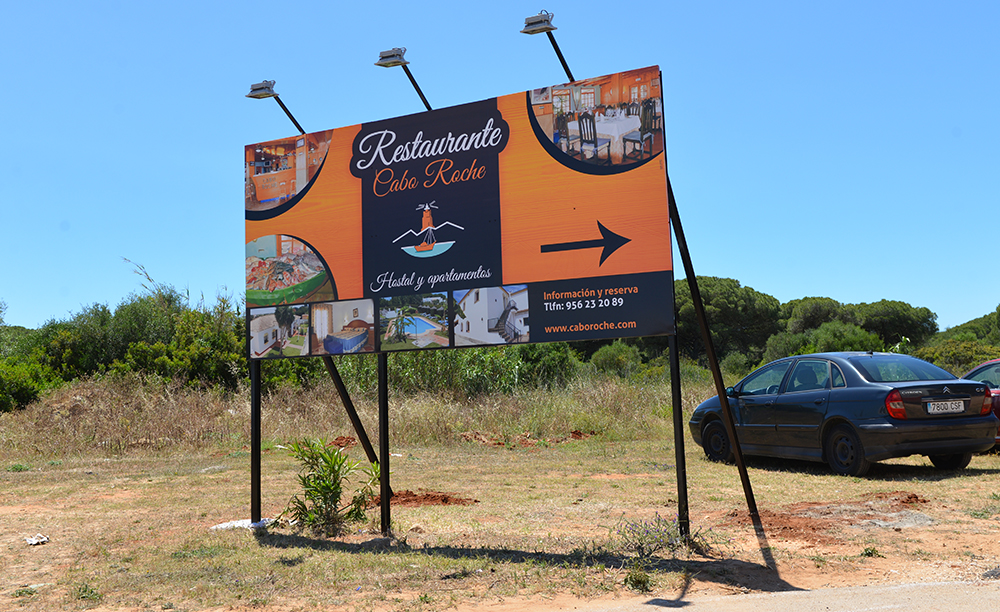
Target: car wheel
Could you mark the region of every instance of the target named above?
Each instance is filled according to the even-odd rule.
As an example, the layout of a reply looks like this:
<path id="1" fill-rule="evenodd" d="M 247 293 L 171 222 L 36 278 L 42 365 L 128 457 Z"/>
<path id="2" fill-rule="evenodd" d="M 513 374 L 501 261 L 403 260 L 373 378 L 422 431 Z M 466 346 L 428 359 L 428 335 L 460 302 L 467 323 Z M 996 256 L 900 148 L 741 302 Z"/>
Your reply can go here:
<path id="1" fill-rule="evenodd" d="M 713 461 L 729 463 L 734 459 L 733 450 L 726 429 L 723 423 L 714 420 L 705 426 L 702 437 L 702 443 L 706 456 Z"/>
<path id="2" fill-rule="evenodd" d="M 865 457 L 864 449 L 859 437 L 851 427 L 844 425 L 840 425 L 833 428 L 826 437 L 825 452 L 827 461 L 833 471 L 840 475 L 861 476 L 867 472 L 871 464 Z"/>
<path id="3" fill-rule="evenodd" d="M 960 454 L 930 455 L 928 457 L 934 466 L 939 469 L 946 470 L 958 470 L 963 469 L 969 465 L 972 457 L 972 453 L 958 453 Z"/>

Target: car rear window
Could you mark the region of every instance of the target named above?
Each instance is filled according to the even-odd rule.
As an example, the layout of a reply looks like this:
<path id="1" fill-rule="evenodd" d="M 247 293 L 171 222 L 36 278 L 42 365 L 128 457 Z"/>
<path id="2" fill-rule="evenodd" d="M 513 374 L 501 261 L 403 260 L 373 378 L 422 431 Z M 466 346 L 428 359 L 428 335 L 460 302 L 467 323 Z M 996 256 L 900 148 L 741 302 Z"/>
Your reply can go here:
<path id="1" fill-rule="evenodd" d="M 955 379 L 957 377 L 943 369 L 922 360 L 903 355 L 868 355 L 848 358 L 849 360 L 869 382 L 899 382 L 929 380 Z"/>

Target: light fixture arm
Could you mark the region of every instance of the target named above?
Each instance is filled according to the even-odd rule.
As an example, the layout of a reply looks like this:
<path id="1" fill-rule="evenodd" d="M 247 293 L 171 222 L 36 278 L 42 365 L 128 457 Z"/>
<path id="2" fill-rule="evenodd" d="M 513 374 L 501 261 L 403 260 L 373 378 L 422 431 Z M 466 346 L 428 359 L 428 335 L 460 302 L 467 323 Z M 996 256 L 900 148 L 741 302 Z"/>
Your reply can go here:
<path id="1" fill-rule="evenodd" d="M 407 66 L 408 65 L 403 64 L 401 66 L 409 79 L 412 85 L 416 91 L 423 103 L 428 112 L 433 109 L 432 108 L 425 97 L 416 81 Z"/>
<path id="2" fill-rule="evenodd" d="M 278 104 L 302 135 L 306 134 L 305 130 L 303 129 L 285 105 L 280 99 L 279 95 L 273 95 L 274 98 Z"/>
<path id="3" fill-rule="evenodd" d="M 562 65 L 570 82 L 574 82 L 575 80 L 561 51 L 551 31 L 546 31 L 547 36 L 553 47 L 558 58 Z"/>

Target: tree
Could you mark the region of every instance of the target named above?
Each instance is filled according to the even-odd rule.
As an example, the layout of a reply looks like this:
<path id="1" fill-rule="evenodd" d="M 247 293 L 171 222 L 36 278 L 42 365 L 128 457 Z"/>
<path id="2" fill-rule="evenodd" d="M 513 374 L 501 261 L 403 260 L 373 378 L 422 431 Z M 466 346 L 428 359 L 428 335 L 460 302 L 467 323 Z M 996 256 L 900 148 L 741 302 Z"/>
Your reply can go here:
<path id="1" fill-rule="evenodd" d="M 968 340 L 973 339 L 983 341 L 993 345 L 1000 345 L 1000 305 L 996 310 L 983 316 L 950 328 L 935 335 L 932 342 L 947 340 Z"/>
<path id="2" fill-rule="evenodd" d="M 766 346 L 759 365 L 763 365 L 772 361 L 791 355 L 802 354 L 808 351 L 804 350 L 809 341 L 806 333 L 792 333 L 785 331 L 772 335 L 766 342 Z"/>
<path id="3" fill-rule="evenodd" d="M 808 297 L 788 302 L 781 306 L 781 318 L 785 328 L 789 332 L 795 334 L 818 328 L 825 323 L 838 320 L 851 323 L 849 311 L 845 310 L 844 306 L 832 298 L 820 297 Z"/>
<path id="4" fill-rule="evenodd" d="M 807 333 L 808 343 L 805 348 L 805 353 L 841 351 L 880 351 L 884 349 L 884 342 L 875 334 L 867 331 L 854 324 L 837 321 L 830 321 Z"/>
<path id="5" fill-rule="evenodd" d="M 990 342 L 995 345 L 1000 345 L 1000 305 L 998 305 L 994 313 L 991 313 L 992 323 L 988 332 L 987 339 Z"/>
<path id="6" fill-rule="evenodd" d="M 786 356 L 819 352 L 883 350 L 884 344 L 878 336 L 853 324 L 840 321 L 829 321 L 816 328 L 801 333 L 781 332 L 770 337 L 767 342 L 761 365 Z"/>
<path id="7" fill-rule="evenodd" d="M 937 315 L 925 307 L 915 307 L 900 301 L 882 300 L 871 304 L 865 303 L 849 306 L 848 309 L 852 311 L 858 325 L 864 329 L 879 336 L 885 345 L 892 345 L 898 343 L 905 337 L 914 345 L 921 345 L 938 331 Z"/>
<path id="8" fill-rule="evenodd" d="M 274 316 L 277 323 L 285 333 L 285 338 L 289 338 L 291 335 L 291 327 L 295 319 L 295 315 L 290 306 L 283 304 L 275 308 Z M 279 346 L 279 352 L 283 357 L 283 352 L 284 340 Z"/>
<path id="9" fill-rule="evenodd" d="M 757 361 L 763 353 L 768 338 L 780 330 L 778 320 L 780 303 L 776 298 L 747 287 L 743 287 L 734 279 L 698 276 L 697 280 L 714 344 L 720 360 L 729 352 L 735 351 L 747 355 L 750 361 Z M 687 280 L 676 280 L 675 285 L 675 297 L 678 345 L 681 352 L 695 359 L 703 358 L 705 351 Z"/>
<path id="10" fill-rule="evenodd" d="M 404 343 L 408 340 L 406 329 L 410 317 L 416 314 L 416 310 L 413 306 L 407 305 L 402 305 L 397 308 L 397 315 L 393 320 L 393 327 L 392 338 L 395 342 Z"/>

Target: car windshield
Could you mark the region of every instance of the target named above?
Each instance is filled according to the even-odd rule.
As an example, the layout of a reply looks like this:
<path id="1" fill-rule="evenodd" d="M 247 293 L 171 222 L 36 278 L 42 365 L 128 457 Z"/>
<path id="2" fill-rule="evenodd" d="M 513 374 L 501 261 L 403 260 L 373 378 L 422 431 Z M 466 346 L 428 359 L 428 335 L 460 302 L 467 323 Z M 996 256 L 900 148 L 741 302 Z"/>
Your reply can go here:
<path id="1" fill-rule="evenodd" d="M 1000 363 L 995 363 L 988 366 L 977 369 L 965 376 L 966 379 L 984 382 L 994 389 L 1000 387 Z"/>
<path id="2" fill-rule="evenodd" d="M 850 357 L 849 360 L 869 382 L 898 382 L 932 380 L 949 380 L 957 377 L 943 369 L 924 361 L 905 355 L 867 355 L 863 356 Z"/>

